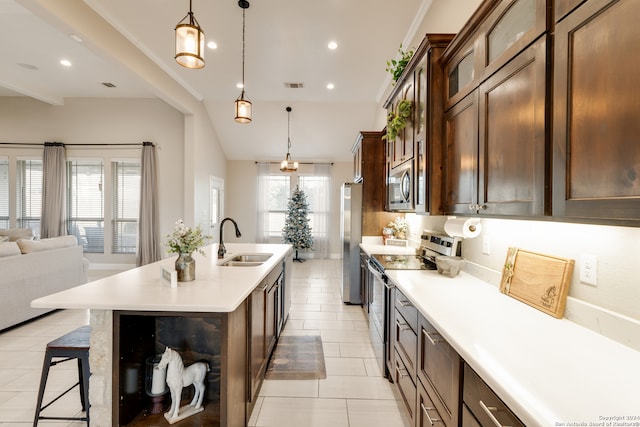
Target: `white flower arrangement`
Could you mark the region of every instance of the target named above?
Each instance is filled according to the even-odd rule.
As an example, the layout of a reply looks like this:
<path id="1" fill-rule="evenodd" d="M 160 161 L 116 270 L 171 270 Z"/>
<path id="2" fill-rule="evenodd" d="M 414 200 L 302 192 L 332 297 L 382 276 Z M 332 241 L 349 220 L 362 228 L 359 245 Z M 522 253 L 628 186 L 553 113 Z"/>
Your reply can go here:
<path id="1" fill-rule="evenodd" d="M 397 217 L 396 219 L 388 224 L 387 227 L 392 229 L 394 234 L 396 237 L 400 234 L 406 234 L 408 230 L 408 225 L 405 219 L 401 217 Z"/>
<path id="2" fill-rule="evenodd" d="M 203 234 L 199 225 L 196 228 L 186 227 L 182 219 L 176 221 L 173 233 L 167 235 L 167 240 L 168 252 L 173 253 L 177 253 L 192 254 L 194 251 L 205 255 L 201 248 L 205 245 L 205 240 L 209 239 L 212 237 Z"/>

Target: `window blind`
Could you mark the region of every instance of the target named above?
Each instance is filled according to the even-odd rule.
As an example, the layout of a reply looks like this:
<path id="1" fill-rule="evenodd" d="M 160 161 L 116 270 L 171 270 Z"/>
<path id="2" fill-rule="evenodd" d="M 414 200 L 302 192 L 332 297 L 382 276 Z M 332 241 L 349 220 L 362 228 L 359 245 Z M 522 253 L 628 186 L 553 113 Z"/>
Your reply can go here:
<path id="1" fill-rule="evenodd" d="M 0 158 L 0 228 L 5 229 L 9 228 L 9 163 L 7 158 Z"/>
<path id="2" fill-rule="evenodd" d="M 42 197 L 42 187 L 43 173 L 42 160 L 18 160 L 17 165 L 16 188 L 17 186 L 16 201 L 17 226 L 20 228 L 31 228 L 35 236 L 39 236 L 40 232 L 40 224 Z"/>
<path id="3" fill-rule="evenodd" d="M 104 169 L 102 160 L 69 160 L 67 164 L 67 181 L 68 189 L 67 193 L 68 203 L 67 213 L 68 219 L 68 233 L 76 235 L 79 241 L 83 246 L 85 252 L 104 253 L 104 193 L 103 189 Z"/>
<path id="4" fill-rule="evenodd" d="M 112 166 L 113 187 L 112 240 L 112 253 L 136 253 L 137 236 L 140 198 L 140 175 L 141 171 L 139 162 L 127 161 L 113 161 Z"/>

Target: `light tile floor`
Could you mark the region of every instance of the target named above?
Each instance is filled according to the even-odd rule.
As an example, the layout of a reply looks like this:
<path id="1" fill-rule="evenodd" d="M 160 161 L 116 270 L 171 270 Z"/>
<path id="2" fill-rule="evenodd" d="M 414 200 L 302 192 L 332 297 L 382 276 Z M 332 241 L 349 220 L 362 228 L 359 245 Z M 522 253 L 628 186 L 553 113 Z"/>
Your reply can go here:
<path id="1" fill-rule="evenodd" d="M 249 423 L 253 427 L 378 427 L 405 427 L 409 425 L 394 392 L 394 386 L 380 375 L 370 343 L 367 320 L 361 307 L 342 304 L 340 291 L 341 277 L 341 260 L 308 260 L 303 263 L 294 263 L 292 282 L 292 305 L 289 318 L 283 333 L 289 335 L 321 335 L 327 373 L 327 379 L 302 381 L 282 380 L 265 380 Z"/>
<path id="2" fill-rule="evenodd" d="M 325 380 L 265 380 L 249 423 L 253 427 L 342 427 L 405 427 L 409 425 L 391 384 L 379 374 L 368 336 L 367 323 L 361 307 L 342 304 L 339 287 L 341 270 L 340 260 L 308 260 L 303 263 L 294 263 L 292 282 L 292 305 L 289 319 L 283 333 L 290 335 L 318 335 L 322 336 L 327 375 Z M 52 314 L 19 327 L 0 333 L 0 427 L 21 427 L 32 426 L 45 346 L 48 342 L 88 322 L 88 312 L 84 310 L 63 310 Z M 51 369 L 47 386 L 45 402 L 78 381 L 75 362 L 66 362 Z M 74 390 L 45 411 L 48 416 L 78 416 L 81 412 L 78 391 Z M 74 427 L 85 426 L 84 422 L 56 421 L 43 420 L 38 424 Z"/>

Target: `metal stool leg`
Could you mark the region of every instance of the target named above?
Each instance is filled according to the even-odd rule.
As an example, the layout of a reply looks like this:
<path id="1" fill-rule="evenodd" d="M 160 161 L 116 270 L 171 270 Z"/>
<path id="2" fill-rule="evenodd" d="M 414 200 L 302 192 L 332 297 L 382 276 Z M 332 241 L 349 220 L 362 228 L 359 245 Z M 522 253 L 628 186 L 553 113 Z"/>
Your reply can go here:
<path id="1" fill-rule="evenodd" d="M 87 427 L 90 422 L 90 418 L 89 414 L 90 412 L 89 389 L 89 383 L 90 371 L 88 355 L 87 353 L 86 355 L 78 359 L 79 367 L 79 376 L 81 397 L 82 407 L 86 414 Z"/>
<path id="2" fill-rule="evenodd" d="M 33 427 L 37 427 L 38 422 L 41 410 L 42 410 L 42 403 L 46 386 L 48 376 L 49 368 L 50 370 L 52 356 L 47 350 L 44 357 L 43 366 L 40 383 L 37 401 L 35 416 L 34 420 Z"/>

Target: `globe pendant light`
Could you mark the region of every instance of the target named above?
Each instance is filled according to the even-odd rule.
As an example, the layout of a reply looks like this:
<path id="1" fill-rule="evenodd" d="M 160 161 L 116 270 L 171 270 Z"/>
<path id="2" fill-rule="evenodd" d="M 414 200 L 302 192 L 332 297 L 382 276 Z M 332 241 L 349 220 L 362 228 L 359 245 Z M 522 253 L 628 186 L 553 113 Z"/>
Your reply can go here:
<path id="1" fill-rule="evenodd" d="M 281 163 L 280 170 L 283 172 L 293 172 L 297 171 L 298 167 L 298 162 L 292 162 L 290 154 L 291 143 L 290 136 L 290 112 L 292 111 L 291 107 L 285 107 L 288 115 L 288 132 L 287 130 L 288 138 L 287 137 L 288 142 L 287 151 L 285 159 Z"/>
<path id="2" fill-rule="evenodd" d="M 250 5 L 248 1 L 244 0 L 239 0 L 238 4 L 242 10 L 243 17 L 242 36 L 242 91 L 240 97 L 235 100 L 235 121 L 244 124 L 252 122 L 252 104 L 245 96 L 245 19 L 245 11 Z"/>
<path id="3" fill-rule="evenodd" d="M 204 47 L 204 33 L 198 23 L 192 12 L 192 3 L 191 0 L 188 14 L 176 25 L 175 30 L 176 53 L 175 58 L 178 64 L 187 68 L 194 69 L 204 68 L 205 62 L 203 57 Z"/>

